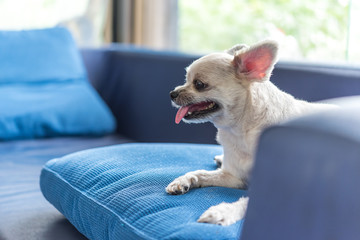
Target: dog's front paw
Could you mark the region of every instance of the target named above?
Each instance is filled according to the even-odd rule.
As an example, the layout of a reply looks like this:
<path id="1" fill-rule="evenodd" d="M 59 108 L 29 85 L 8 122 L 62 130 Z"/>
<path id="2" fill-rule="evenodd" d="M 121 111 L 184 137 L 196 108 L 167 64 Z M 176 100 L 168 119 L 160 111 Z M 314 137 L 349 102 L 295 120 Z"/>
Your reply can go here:
<path id="1" fill-rule="evenodd" d="M 175 195 L 183 194 L 189 191 L 190 189 L 193 185 L 195 183 L 199 180 L 198 179 L 194 174 L 188 173 L 185 175 L 177 178 L 166 187 L 166 192 L 170 194 Z"/>
<path id="2" fill-rule="evenodd" d="M 248 200 L 248 198 L 240 198 L 237 202 L 231 203 L 222 203 L 218 205 L 210 207 L 207 211 L 204 212 L 197 221 L 203 223 L 208 223 L 221 225 L 225 226 L 230 225 L 243 218 L 244 218 L 246 211 Z"/>

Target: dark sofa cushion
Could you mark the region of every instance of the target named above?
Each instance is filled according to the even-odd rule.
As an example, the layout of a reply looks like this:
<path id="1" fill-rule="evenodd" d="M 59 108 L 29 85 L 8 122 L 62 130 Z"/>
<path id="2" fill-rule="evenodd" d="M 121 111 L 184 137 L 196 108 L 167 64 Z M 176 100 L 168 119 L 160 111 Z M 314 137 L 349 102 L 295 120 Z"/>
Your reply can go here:
<path id="1" fill-rule="evenodd" d="M 99 135 L 111 132 L 115 129 L 115 120 L 110 111 L 94 89 L 90 85 L 87 80 L 87 75 L 78 51 L 69 32 L 62 28 L 52 28 L 48 29 L 20 31 L 0 31 L 0 140 L 46 137 L 65 135 Z"/>
<path id="2" fill-rule="evenodd" d="M 214 155 L 221 153 L 221 147 L 213 145 L 179 144 L 124 144 L 110 147 L 99 148 L 75 153 L 62 158 L 49 161 L 42 170 L 40 182 L 41 189 L 46 199 L 56 207 L 82 233 L 90 239 L 238 239 L 243 221 L 238 222 L 230 226 L 222 226 L 195 222 L 208 207 L 224 202 L 233 202 L 246 193 L 242 190 L 216 187 L 194 189 L 183 195 L 178 196 L 168 195 L 165 191 L 165 187 L 175 178 L 189 171 L 200 169 L 216 169 L 213 159 Z"/>

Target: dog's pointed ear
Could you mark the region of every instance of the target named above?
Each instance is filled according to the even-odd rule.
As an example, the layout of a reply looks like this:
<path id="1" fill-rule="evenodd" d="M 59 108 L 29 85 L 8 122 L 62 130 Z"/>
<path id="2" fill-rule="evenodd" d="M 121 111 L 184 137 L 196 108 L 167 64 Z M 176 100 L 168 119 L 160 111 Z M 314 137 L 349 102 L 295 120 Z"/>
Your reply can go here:
<path id="1" fill-rule="evenodd" d="M 248 49 L 246 51 L 242 51 L 235 55 L 233 61 L 233 65 L 235 66 L 237 75 L 250 81 L 259 81 L 259 82 L 267 80 L 273 69 L 274 65 L 277 61 L 278 45 L 275 41 L 266 40 L 252 46 Z"/>
<path id="2" fill-rule="evenodd" d="M 246 48 L 250 48 L 247 45 L 243 44 L 237 44 L 235 45 L 231 48 L 227 50 L 225 50 L 225 52 L 233 56 L 237 53 L 236 52 L 240 50 Z"/>

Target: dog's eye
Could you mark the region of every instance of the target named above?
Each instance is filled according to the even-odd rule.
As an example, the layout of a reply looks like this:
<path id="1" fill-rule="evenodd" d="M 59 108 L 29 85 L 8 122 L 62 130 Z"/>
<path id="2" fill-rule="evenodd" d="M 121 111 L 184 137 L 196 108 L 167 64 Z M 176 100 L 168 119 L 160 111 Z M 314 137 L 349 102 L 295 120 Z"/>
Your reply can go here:
<path id="1" fill-rule="evenodd" d="M 206 88 L 206 84 L 205 84 L 199 80 L 197 79 L 194 80 L 194 85 L 197 90 L 204 90 L 202 89 Z"/>

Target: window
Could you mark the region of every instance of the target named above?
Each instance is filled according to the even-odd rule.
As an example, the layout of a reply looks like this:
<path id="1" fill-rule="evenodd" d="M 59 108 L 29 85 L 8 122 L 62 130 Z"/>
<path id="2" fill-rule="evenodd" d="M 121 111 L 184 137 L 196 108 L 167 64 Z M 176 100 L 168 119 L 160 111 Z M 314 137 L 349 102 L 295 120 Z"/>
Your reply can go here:
<path id="1" fill-rule="evenodd" d="M 298 60 L 348 62 L 360 62 L 360 29 L 357 25 L 360 21 L 360 2 L 348 0 L 294 0 L 290 1 L 278 0 L 265 1 L 259 0 L 179 0 L 179 48 L 184 51 L 206 52 L 226 49 L 237 43 L 251 44 L 265 38 L 271 38 L 279 41 L 281 47 L 280 58 L 285 59 Z"/>
<path id="2" fill-rule="evenodd" d="M 48 0 L 0 0 L 0 29 L 19 29 L 36 28 L 51 27 L 63 21 L 71 19 L 75 17 L 83 15 L 87 7 L 88 0 Z"/>
<path id="3" fill-rule="evenodd" d="M 97 45 L 101 44 L 103 41 L 103 28 L 108 4 L 108 0 L 15 0 L 0 0 L 0 30 L 11 30 L 26 29 L 41 28 L 57 26 L 63 26 L 69 28 L 80 46 Z"/>
<path id="4" fill-rule="evenodd" d="M 360 1 L 352 0 L 195 0 L 47 0 L 0 0 L 0 29 L 16 29 L 50 27 L 59 25 L 68 27 L 72 32 L 79 46 L 95 46 L 113 40 L 140 45 L 157 49 L 169 49 L 202 54 L 214 51 L 223 51 L 238 43 L 252 44 L 266 38 L 276 39 L 280 44 L 280 59 L 285 60 L 294 60 L 341 63 L 360 63 L 360 29 L 357 25 L 360 21 Z M 104 42 L 104 32 L 106 36 Z"/>

